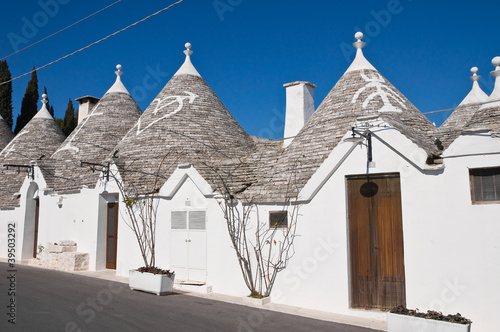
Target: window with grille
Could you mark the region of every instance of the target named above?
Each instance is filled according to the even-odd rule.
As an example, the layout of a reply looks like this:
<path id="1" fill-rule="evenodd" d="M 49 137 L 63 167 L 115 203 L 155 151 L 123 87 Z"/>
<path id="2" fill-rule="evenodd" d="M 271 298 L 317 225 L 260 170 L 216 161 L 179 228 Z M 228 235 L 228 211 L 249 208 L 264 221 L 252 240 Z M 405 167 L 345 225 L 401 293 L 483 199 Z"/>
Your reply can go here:
<path id="1" fill-rule="evenodd" d="M 273 211 L 269 212 L 269 227 L 272 228 L 284 228 L 288 227 L 288 216 L 287 211 Z"/>
<path id="2" fill-rule="evenodd" d="M 469 169 L 471 187 L 471 191 L 472 201 L 474 204 L 495 203 L 500 203 L 500 167 L 491 168 Z"/>

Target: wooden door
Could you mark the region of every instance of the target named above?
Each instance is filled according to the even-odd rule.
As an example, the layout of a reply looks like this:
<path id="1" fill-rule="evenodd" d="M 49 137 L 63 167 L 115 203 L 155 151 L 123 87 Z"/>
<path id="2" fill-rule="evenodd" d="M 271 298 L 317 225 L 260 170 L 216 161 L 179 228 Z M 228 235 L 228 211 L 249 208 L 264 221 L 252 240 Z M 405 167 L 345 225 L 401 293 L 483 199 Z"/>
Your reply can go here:
<path id="1" fill-rule="evenodd" d="M 350 264 L 351 280 L 351 307 L 356 308 L 389 310 L 398 305 L 405 305 L 405 283 L 402 221 L 400 180 L 399 174 L 387 174 L 352 177 L 347 178 L 349 231 Z"/>
<path id="2" fill-rule="evenodd" d="M 38 236 L 39 216 L 39 198 L 37 197 L 33 200 L 35 200 L 35 211 L 34 230 L 34 235 L 33 254 L 33 258 L 35 258 L 37 257 L 38 245 Z"/>
<path id="3" fill-rule="evenodd" d="M 118 215 L 118 203 L 107 203 L 107 224 L 106 247 L 106 269 L 116 269 L 117 245 L 117 237 Z"/>

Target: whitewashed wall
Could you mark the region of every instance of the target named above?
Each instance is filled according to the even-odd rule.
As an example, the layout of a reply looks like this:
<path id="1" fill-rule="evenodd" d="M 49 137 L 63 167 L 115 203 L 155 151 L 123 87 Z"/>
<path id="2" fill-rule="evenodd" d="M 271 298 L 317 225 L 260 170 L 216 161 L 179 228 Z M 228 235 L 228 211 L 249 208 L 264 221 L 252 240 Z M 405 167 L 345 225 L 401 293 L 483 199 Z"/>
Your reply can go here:
<path id="1" fill-rule="evenodd" d="M 473 320 L 473 332 L 492 331 L 497 328 L 495 303 L 500 296 L 500 288 L 495 286 L 500 277 L 500 204 L 472 205 L 468 168 L 500 166 L 500 154 L 491 154 L 499 151 L 500 140 L 484 135 L 464 135 L 457 139 L 444 154 L 444 170 L 425 170 L 425 153 L 396 130 L 372 128 L 374 132 L 391 145 L 394 151 L 373 137 L 373 163 L 369 173 L 400 173 L 401 182 L 407 306 L 423 310 L 432 309 L 448 313 L 460 313 Z M 349 268 L 346 176 L 366 174 L 366 146 L 356 146 L 343 163 L 340 158 L 348 152 L 353 143 L 345 142 L 339 145 L 316 173 L 301 194 L 312 199 L 300 204 L 294 256 L 287 269 L 278 275 L 272 297 L 273 302 L 342 314 L 384 319 L 386 314 L 376 311 L 349 309 Z M 172 255 L 176 254 L 170 243 L 170 211 L 182 209 L 202 209 L 207 211 L 207 283 L 217 293 L 246 297 L 249 292 L 244 284 L 234 251 L 231 246 L 222 212 L 215 198 L 207 194 L 206 185 L 194 169 L 181 171 L 172 177 L 162 189 L 158 214 L 157 237 L 157 266 L 170 269 Z M 59 195 L 40 195 L 39 244 L 71 239 L 78 243 L 78 250 L 90 253 L 90 266 L 92 270 L 105 268 L 105 203 L 116 199 L 118 191 L 111 182 L 105 189 L 99 185 L 94 189 L 84 189 L 80 194 L 64 195 L 62 207 L 58 205 Z M 143 265 L 135 237 L 125 223 L 126 213 L 121 202 L 118 233 L 117 275 L 128 276 L 128 270 Z M 31 181 L 26 180 L 22 190 L 21 208 L 10 211 L 0 211 L 0 257 L 6 258 L 6 222 L 16 221 L 19 226 L 16 236 L 22 240 L 26 207 L 25 198 Z M 262 218 L 267 218 L 269 211 L 282 210 L 280 205 L 262 204 L 257 207 Z M 38 177 L 37 186 L 44 188 L 43 178 Z M 24 245 L 18 240 L 18 249 Z M 191 207 L 185 206 L 188 199 Z M 334 169 L 333 175 L 326 177 Z"/>

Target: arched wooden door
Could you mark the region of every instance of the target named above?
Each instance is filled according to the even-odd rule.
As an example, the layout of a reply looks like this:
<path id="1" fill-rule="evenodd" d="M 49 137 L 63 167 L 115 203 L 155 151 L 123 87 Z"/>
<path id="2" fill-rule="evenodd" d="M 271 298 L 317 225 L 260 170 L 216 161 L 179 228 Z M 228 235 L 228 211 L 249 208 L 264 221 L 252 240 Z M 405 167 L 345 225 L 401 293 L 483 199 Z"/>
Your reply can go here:
<path id="1" fill-rule="evenodd" d="M 398 174 L 384 174 L 380 175 L 347 177 L 348 205 L 349 235 L 351 286 L 351 307 L 356 308 L 389 310 L 398 305 L 405 305 L 405 281 L 402 220 L 400 178 Z"/>

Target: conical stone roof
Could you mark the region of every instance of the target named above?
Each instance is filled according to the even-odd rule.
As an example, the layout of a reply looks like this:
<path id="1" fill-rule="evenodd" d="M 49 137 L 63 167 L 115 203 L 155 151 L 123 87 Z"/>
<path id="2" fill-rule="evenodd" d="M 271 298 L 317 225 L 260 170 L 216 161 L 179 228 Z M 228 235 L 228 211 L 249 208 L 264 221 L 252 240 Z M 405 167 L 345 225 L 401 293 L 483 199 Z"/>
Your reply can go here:
<path id="1" fill-rule="evenodd" d="M 6 123 L 4 119 L 0 115 L 0 151 L 11 141 L 14 136 L 11 130 Z"/>
<path id="2" fill-rule="evenodd" d="M 359 40 L 353 44 L 357 49 L 357 56 L 349 68 L 339 80 L 291 143 L 283 152 L 279 158 L 273 162 L 274 167 L 268 167 L 268 172 L 258 183 L 249 189 L 257 201 L 275 202 L 288 200 L 284 195 L 296 196 L 334 148 L 340 143 L 342 138 L 355 124 L 357 119 L 362 117 L 375 116 L 389 124 L 431 155 L 437 155 L 438 151 L 433 143 L 434 125 L 400 92 L 371 65 L 364 57 L 361 50 L 365 43 L 361 41 L 362 34 L 358 33 L 355 37 Z"/>
<path id="3" fill-rule="evenodd" d="M 81 167 L 81 161 L 92 163 L 101 164 L 112 155 L 117 144 L 137 121 L 142 113 L 140 109 L 121 81 L 121 66 L 117 65 L 116 82 L 104 95 L 98 103 L 68 137 L 52 156 L 46 166 L 44 174 L 50 188 L 54 189 L 58 193 L 69 193 L 79 191 L 83 186 L 92 187 L 96 185 L 100 171 L 91 172 L 88 167 Z"/>
<path id="4" fill-rule="evenodd" d="M 479 86 L 478 81 L 481 76 L 477 74 L 478 70 L 477 66 L 470 69 L 473 76 L 469 77 L 473 82 L 472 89 L 459 105 L 439 128 L 438 132 L 440 133 L 438 135 L 442 143 L 444 150 L 459 136 L 466 125 L 475 113 L 488 98 L 487 94 Z"/>
<path id="5" fill-rule="evenodd" d="M 19 206 L 19 197 L 13 194 L 18 193 L 26 176 L 25 168 L 18 172 L 18 169 L 11 167 L 7 170 L 2 166 L 6 164 L 25 165 L 30 165 L 31 161 L 36 161 L 44 155 L 49 157 L 63 141 L 65 137 L 46 108 L 47 99 L 44 93 L 43 105 L 41 109 L 11 141 L 0 153 L 0 185 L 0 209 L 12 209 Z"/>
<path id="6" fill-rule="evenodd" d="M 500 135 L 500 56 L 493 58 L 492 63 L 495 67 L 495 70 L 490 73 L 495 79 L 495 83 L 493 91 L 484 104 L 476 111 L 467 124 L 464 129 L 469 130 L 477 130 L 481 129 L 488 130 L 494 135 Z"/>
<path id="7" fill-rule="evenodd" d="M 129 190 L 134 190 L 139 193 L 151 192 L 159 189 L 177 166 L 186 163 L 193 164 L 207 180 L 211 177 L 207 168 L 217 164 L 231 164 L 250 153 L 254 146 L 252 139 L 240 126 L 209 86 L 196 70 L 190 61 L 191 45 L 187 42 L 186 61 L 147 108 L 139 120 L 118 145 L 119 157 L 117 164 Z M 154 174 L 162 174 L 160 179 Z"/>

